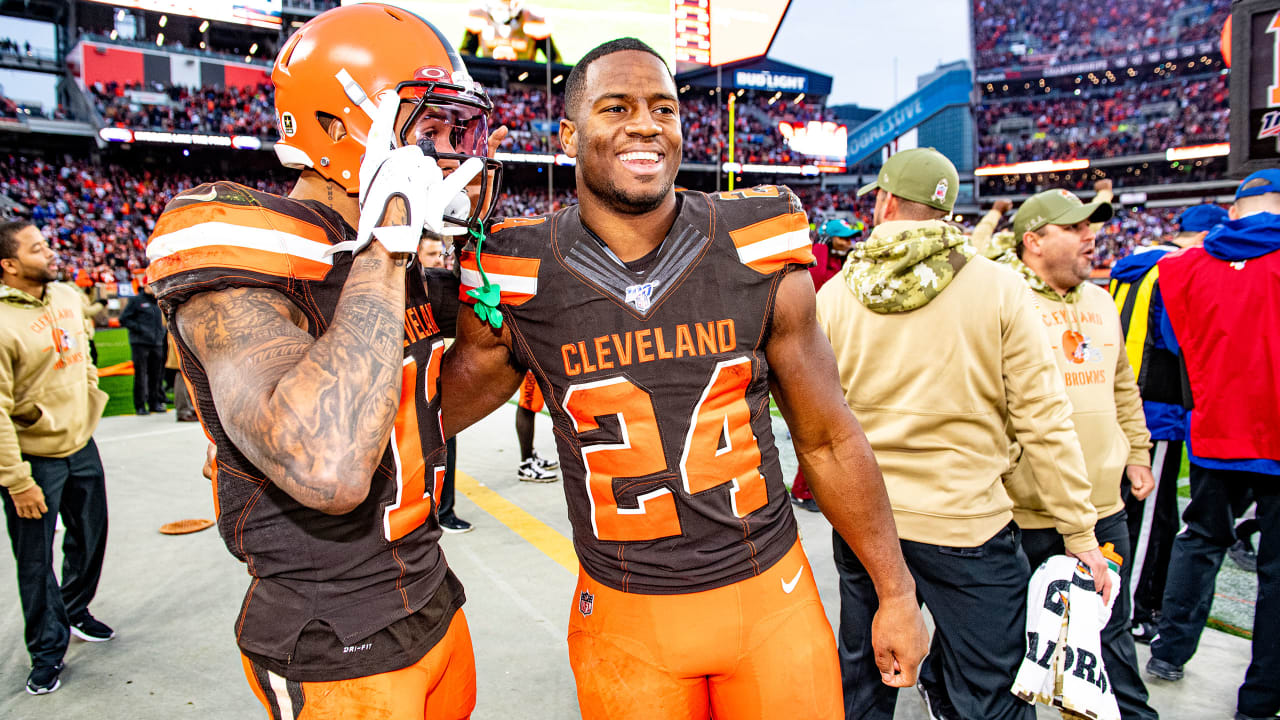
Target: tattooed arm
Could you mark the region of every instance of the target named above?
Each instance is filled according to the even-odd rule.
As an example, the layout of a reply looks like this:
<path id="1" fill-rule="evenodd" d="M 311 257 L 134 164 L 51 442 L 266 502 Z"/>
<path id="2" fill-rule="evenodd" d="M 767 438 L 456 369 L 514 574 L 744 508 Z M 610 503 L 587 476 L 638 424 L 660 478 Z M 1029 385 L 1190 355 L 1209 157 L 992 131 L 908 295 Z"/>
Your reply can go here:
<path id="1" fill-rule="evenodd" d="M 241 288 L 199 294 L 187 301 L 177 312 L 178 328 L 206 370 L 220 420 L 238 450 L 278 486 L 303 505 L 333 514 L 349 512 L 365 499 L 374 472 L 389 439 L 399 401 L 403 355 L 403 318 L 405 303 L 405 258 L 390 255 L 376 242 L 356 258 L 328 330 L 318 339 L 305 332 L 307 320 L 295 305 L 274 290 Z"/>

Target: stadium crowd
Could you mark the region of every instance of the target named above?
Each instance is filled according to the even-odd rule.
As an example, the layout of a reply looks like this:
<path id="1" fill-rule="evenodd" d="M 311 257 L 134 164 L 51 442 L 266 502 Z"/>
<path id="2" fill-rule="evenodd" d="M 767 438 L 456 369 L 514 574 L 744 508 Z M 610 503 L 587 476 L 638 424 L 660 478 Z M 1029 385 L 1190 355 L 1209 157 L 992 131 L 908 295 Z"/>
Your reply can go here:
<path id="1" fill-rule="evenodd" d="M 252 88 L 203 87 L 198 89 L 161 85 L 124 84 L 113 82 L 96 84 L 88 89 L 96 107 L 107 125 L 137 129 L 229 135 L 248 135 L 271 140 L 278 138 L 271 85 L 265 83 Z M 804 160 L 790 150 L 776 127 L 780 121 L 802 122 L 836 119 L 820 105 L 776 99 L 772 103 L 768 94 L 748 92 L 738 97 L 735 159 L 741 162 L 797 164 Z M 545 89 L 514 84 L 506 89 L 490 89 L 495 104 L 491 127 L 506 125 L 509 130 L 507 152 L 528 153 L 560 152 L 559 144 L 554 139 L 559 118 L 563 116 L 563 96 L 552 93 L 550 107 L 552 122 L 547 124 L 547 102 Z M 715 98 L 698 93 L 687 93 L 681 98 L 685 162 L 708 163 L 727 160 L 727 126 L 718 126 Z M 727 123 L 727 115 L 722 115 L 720 122 Z"/>
<path id="2" fill-rule="evenodd" d="M 145 243 L 165 205 L 172 196 L 207 180 L 185 171 L 169 172 L 133 169 L 110 163 L 99 164 L 70 158 L 58 163 L 22 156 L 9 156 L 0 160 L 0 173 L 5 178 L 0 191 L 19 208 L 18 214 L 29 217 L 46 229 L 52 246 L 59 254 L 62 275 L 71 280 L 83 271 L 100 281 L 126 282 L 134 271 L 145 267 Z M 1157 243 L 1173 234 L 1179 208 L 1145 209 L 1137 207 L 1121 209 L 1099 234 L 1095 264 L 1102 268 L 1131 253 L 1135 247 Z M 831 218 L 857 218 L 869 226 L 873 214 L 874 196 L 856 197 L 852 190 L 835 191 L 812 185 L 800 185 L 793 188 L 802 201 L 814 229 Z M 492 217 L 528 216 L 553 211 L 577 201 L 572 191 L 558 188 L 549 204 L 545 187 L 507 188 L 500 194 Z M 277 173 L 236 178 L 238 182 L 273 193 L 288 194 L 290 184 Z M 961 222 L 971 225 L 979 218 L 966 216 Z"/>
<path id="3" fill-rule="evenodd" d="M 43 227 L 53 249 L 58 253 L 60 274 L 69 281 L 86 272 L 99 282 L 128 282 L 133 271 L 146 267 L 145 243 L 166 203 L 175 194 L 208 180 L 182 172 L 168 173 L 150 170 L 132 170 L 116 164 L 97 164 L 69 157 L 55 164 L 42 159 L 19 156 L 0 158 L 0 177 L 4 178 L 0 192 L 23 209 L 22 213 Z M 246 178 L 242 182 L 269 192 L 286 193 L 288 185 L 268 177 Z"/>
<path id="4" fill-rule="evenodd" d="M 1229 12 L 1230 0 L 1170 0 L 1160 3 L 1151 3 L 1144 0 L 1081 0 L 1071 3 L 1011 0 L 975 0 L 973 7 L 974 46 L 977 67 L 983 68 L 1071 61 L 1216 38 Z M 1016 53 L 1015 44 L 1023 50 Z"/>
<path id="5" fill-rule="evenodd" d="M 167 85 L 120 84 L 113 81 L 105 84 L 97 83 L 89 88 L 90 94 L 106 125 L 140 129 L 226 135 L 243 135 L 274 139 L 277 133 L 271 85 L 264 83 L 254 87 L 204 87 L 196 89 Z"/>
<path id="6" fill-rule="evenodd" d="M 1135 87 L 1096 89 L 1078 96 L 1072 95 L 983 103 L 975 108 L 979 139 L 979 164 L 986 165 L 1050 159 L 1112 157 L 1162 151 L 1166 148 L 1226 141 L 1228 135 L 1229 113 L 1229 87 L 1225 74 L 1205 78 L 1143 84 Z M 1021 117 L 1031 121 L 1031 128 L 1001 132 L 998 126 L 1007 119 Z"/>

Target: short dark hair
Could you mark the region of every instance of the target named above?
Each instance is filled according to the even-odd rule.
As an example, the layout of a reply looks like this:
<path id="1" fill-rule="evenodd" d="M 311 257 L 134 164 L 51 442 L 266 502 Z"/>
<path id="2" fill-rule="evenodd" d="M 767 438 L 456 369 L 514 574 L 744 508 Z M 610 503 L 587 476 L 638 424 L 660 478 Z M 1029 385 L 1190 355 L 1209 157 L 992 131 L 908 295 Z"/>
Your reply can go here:
<path id="1" fill-rule="evenodd" d="M 623 37 L 606 42 L 596 47 L 583 56 L 571 70 L 566 81 L 565 96 L 565 114 L 570 120 L 574 120 L 577 114 L 577 106 L 582 101 L 585 90 L 585 78 L 588 67 L 598 59 L 618 52 L 629 51 L 638 51 L 648 53 L 659 59 L 670 75 L 670 70 L 662 56 L 649 45 L 633 37 Z"/>
<path id="2" fill-rule="evenodd" d="M 0 260 L 13 258 L 17 256 L 19 248 L 18 234 L 27 227 L 33 227 L 34 223 L 24 220 L 19 220 L 0 223 Z"/>

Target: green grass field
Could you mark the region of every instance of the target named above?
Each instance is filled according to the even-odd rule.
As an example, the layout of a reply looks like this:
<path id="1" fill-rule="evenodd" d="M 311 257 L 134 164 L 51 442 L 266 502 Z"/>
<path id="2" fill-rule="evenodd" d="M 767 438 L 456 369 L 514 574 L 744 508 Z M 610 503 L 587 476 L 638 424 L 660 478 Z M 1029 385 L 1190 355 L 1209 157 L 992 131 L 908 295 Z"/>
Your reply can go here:
<path id="1" fill-rule="evenodd" d="M 131 354 L 126 330 L 122 328 L 98 331 L 95 335 L 94 341 L 98 351 L 98 367 L 106 367 L 131 360 Z M 133 375 L 100 378 L 99 387 L 110 396 L 104 412 L 104 416 L 126 415 L 134 412 L 132 397 Z"/>

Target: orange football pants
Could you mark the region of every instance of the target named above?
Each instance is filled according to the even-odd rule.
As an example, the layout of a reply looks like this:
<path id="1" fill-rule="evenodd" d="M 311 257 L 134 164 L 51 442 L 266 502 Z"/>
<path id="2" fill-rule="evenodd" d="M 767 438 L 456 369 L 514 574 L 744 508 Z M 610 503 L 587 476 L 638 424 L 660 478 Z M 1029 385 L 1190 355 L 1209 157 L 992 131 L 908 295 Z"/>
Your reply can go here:
<path id="1" fill-rule="evenodd" d="M 569 623 L 568 643 L 582 717 L 587 720 L 702 720 L 715 717 L 727 720 L 836 720 L 844 717 L 839 664 L 834 634 L 826 616 L 806 557 L 798 541 L 778 563 L 756 577 L 704 592 L 675 595 L 648 595 L 622 592 L 602 585 L 581 571 Z"/>
<path id="2" fill-rule="evenodd" d="M 541 412 L 544 406 L 544 401 L 537 383 L 532 372 L 528 371 L 522 383 L 519 393 L 518 406 L 535 413 Z"/>
<path id="3" fill-rule="evenodd" d="M 458 609 L 445 636 L 417 663 L 402 669 L 369 676 L 330 682 L 291 682 L 254 664 L 242 654 L 242 661 L 250 686 L 273 720 L 380 720 L 467 720 L 476 704 L 476 681 L 474 657 L 469 629 L 463 611 Z"/>

